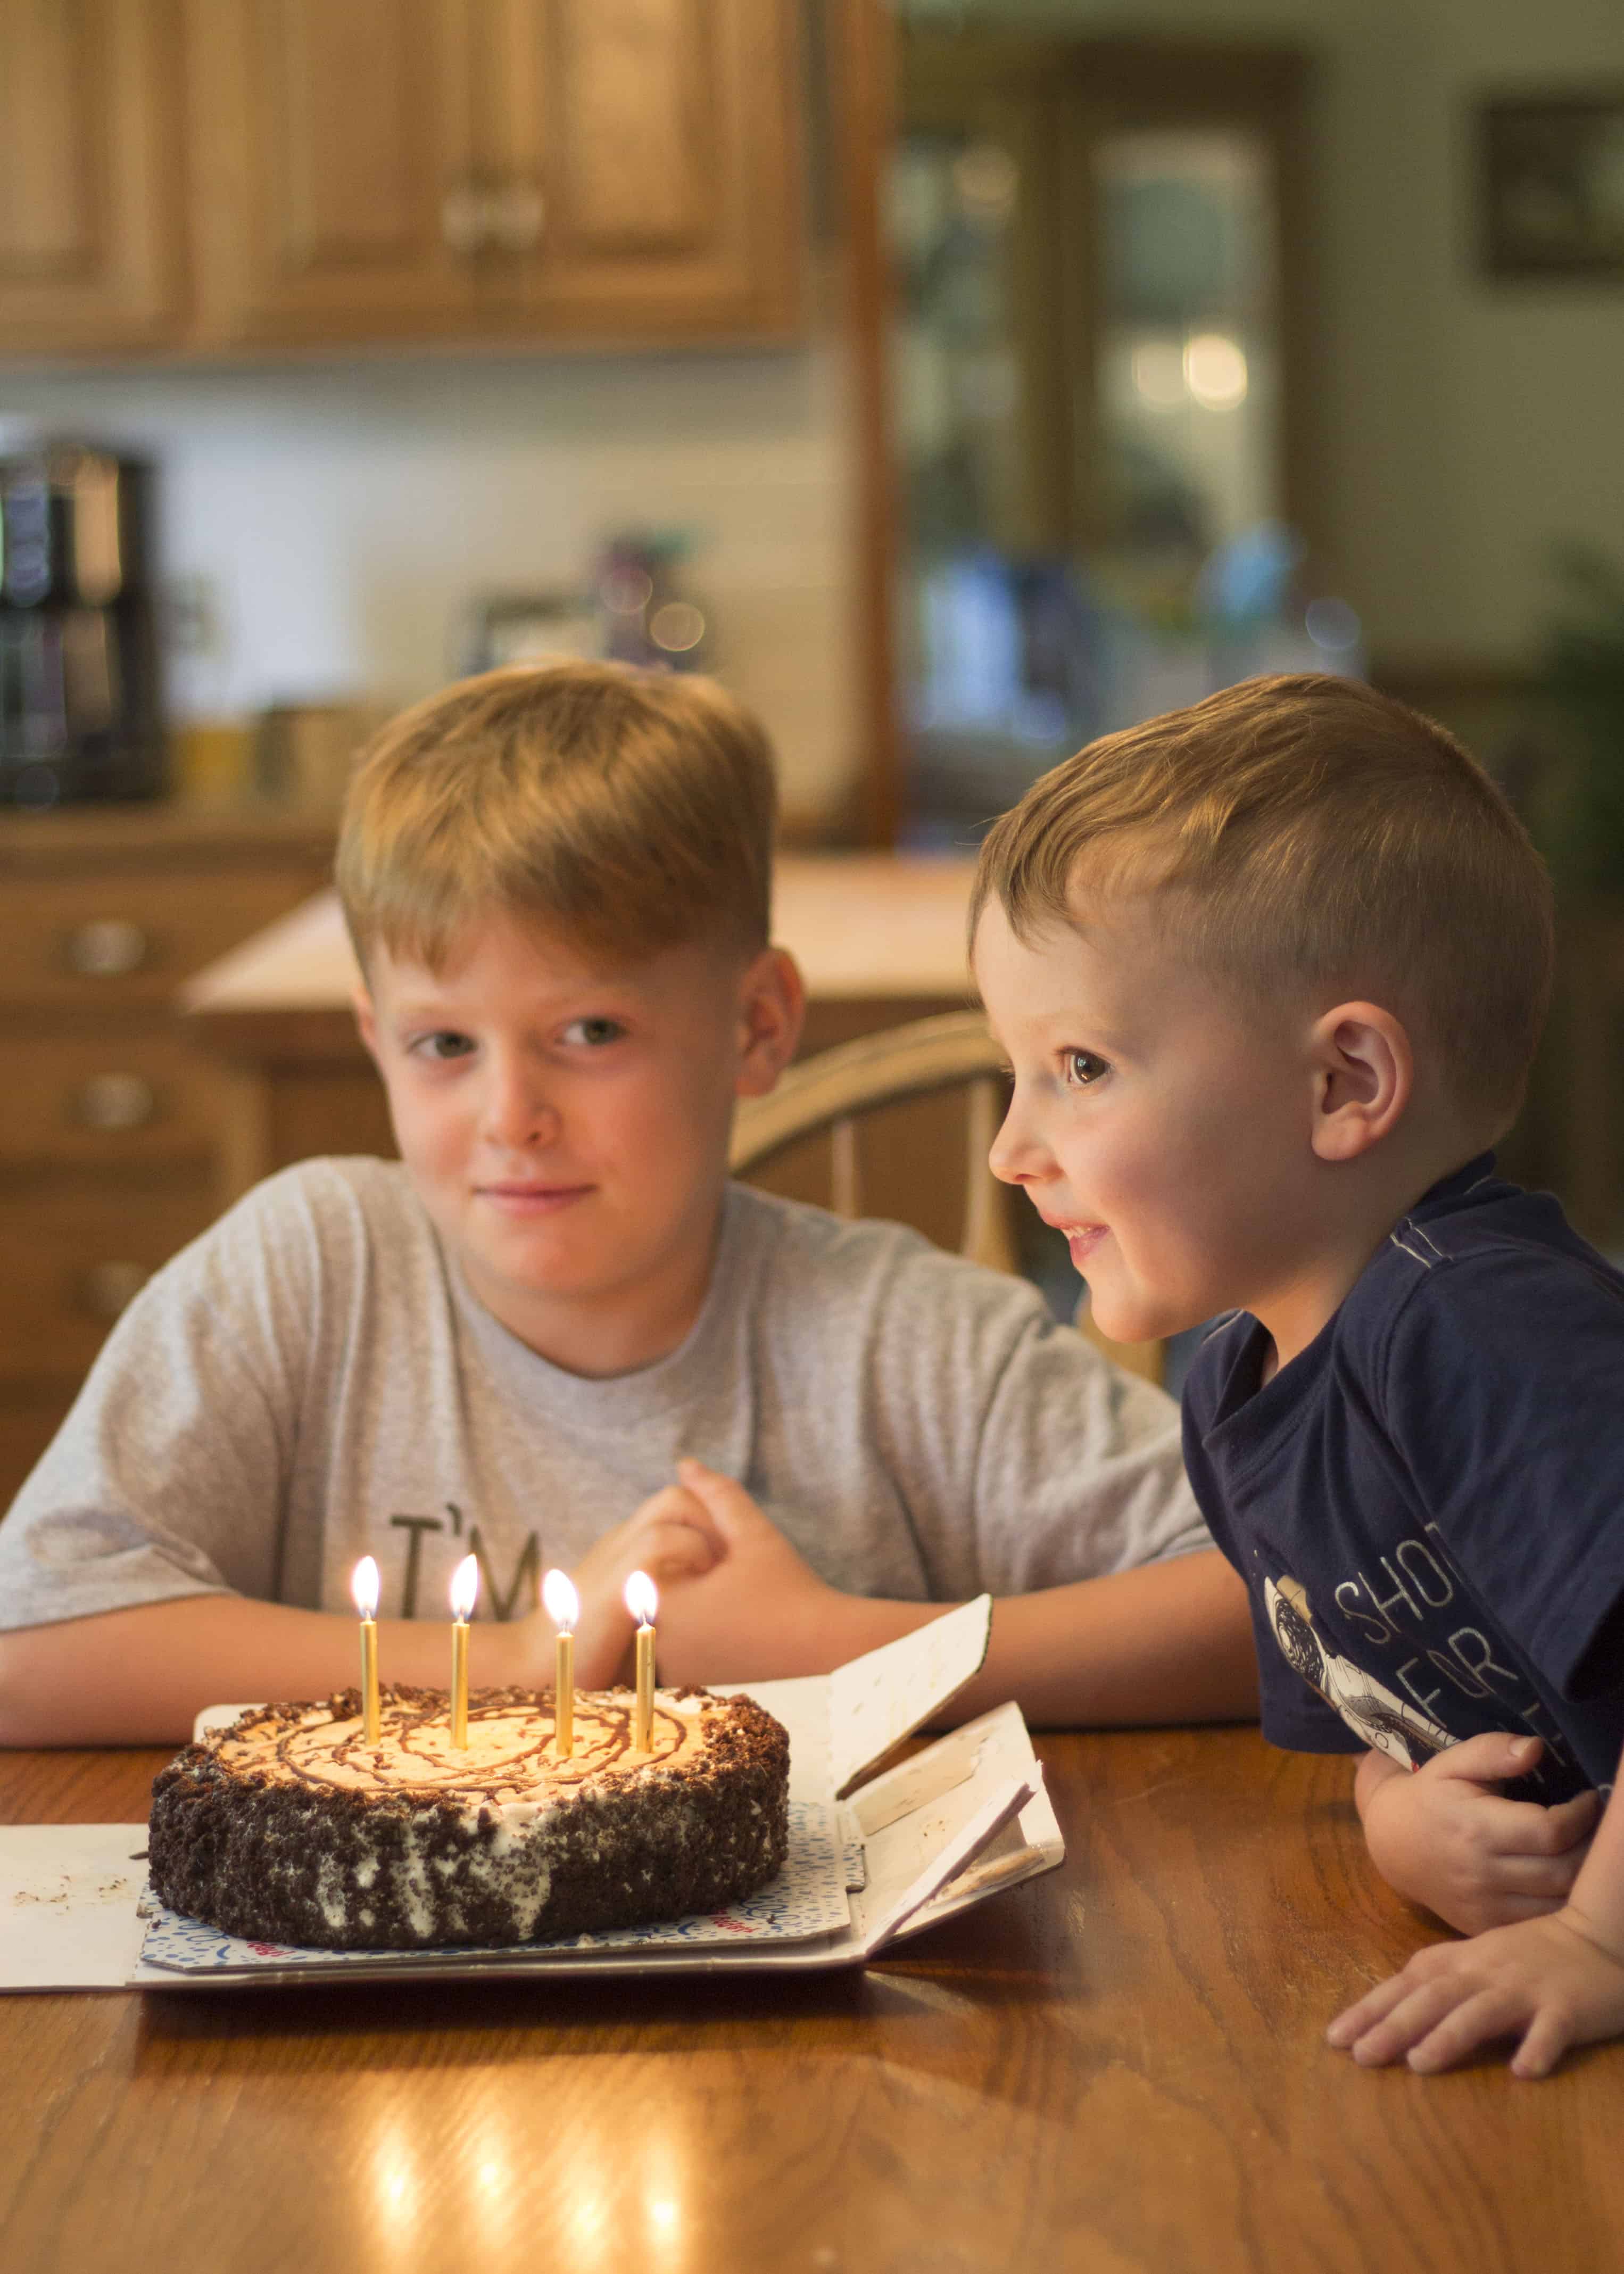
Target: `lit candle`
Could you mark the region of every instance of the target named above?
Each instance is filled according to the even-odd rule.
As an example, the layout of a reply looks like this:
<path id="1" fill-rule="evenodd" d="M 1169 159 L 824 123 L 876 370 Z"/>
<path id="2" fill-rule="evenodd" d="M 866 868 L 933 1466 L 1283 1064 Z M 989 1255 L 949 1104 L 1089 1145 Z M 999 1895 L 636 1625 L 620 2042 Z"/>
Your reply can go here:
<path id="1" fill-rule="evenodd" d="M 381 1735 L 377 1647 L 376 1613 L 380 1597 L 380 1571 L 375 1559 L 369 1555 L 359 1561 L 352 1576 L 352 1597 L 360 1618 L 364 1742 L 376 1745 Z"/>
<path id="2" fill-rule="evenodd" d="M 628 1613 L 638 1622 L 635 1638 L 635 1696 L 631 1750 L 641 1754 L 652 1751 L 653 1706 L 655 1667 L 655 1630 L 653 1623 L 658 1607 L 658 1594 L 653 1581 L 639 1570 L 629 1576 L 623 1594 Z"/>
<path id="3" fill-rule="evenodd" d="M 555 1645 L 555 1753 L 560 1759 L 573 1758 L 574 1692 L 573 1630 L 579 1615 L 579 1596 L 568 1574 L 556 1568 L 546 1572 L 543 1584 L 544 1605 L 558 1630 Z"/>
<path id="4" fill-rule="evenodd" d="M 469 1620 L 476 1602 L 478 1587 L 478 1559 L 470 1554 L 459 1563 L 453 1576 L 450 1590 L 450 1605 L 453 1615 L 453 1663 L 450 1706 L 450 1741 L 454 1749 L 467 1750 L 468 1742 L 469 1653 Z"/>

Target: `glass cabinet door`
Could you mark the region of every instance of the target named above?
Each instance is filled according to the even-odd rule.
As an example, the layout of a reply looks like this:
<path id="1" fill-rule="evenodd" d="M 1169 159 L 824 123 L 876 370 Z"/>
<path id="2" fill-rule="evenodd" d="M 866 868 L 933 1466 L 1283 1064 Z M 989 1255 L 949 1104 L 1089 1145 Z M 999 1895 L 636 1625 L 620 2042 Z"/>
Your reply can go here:
<path id="1" fill-rule="evenodd" d="M 966 844 L 1041 773 L 1085 742 L 1264 668 L 1348 667 L 1358 629 L 1334 600 L 1306 612 L 1298 573 L 1309 552 L 1288 476 L 1289 322 L 1283 169 L 1299 60 L 1283 49 L 1225 64 L 1136 42 L 932 36 L 903 41 L 901 131 L 891 160 L 888 220 L 895 287 L 891 398 L 904 525 L 898 549 L 900 704 L 909 761 L 906 836 L 916 844 Z"/>

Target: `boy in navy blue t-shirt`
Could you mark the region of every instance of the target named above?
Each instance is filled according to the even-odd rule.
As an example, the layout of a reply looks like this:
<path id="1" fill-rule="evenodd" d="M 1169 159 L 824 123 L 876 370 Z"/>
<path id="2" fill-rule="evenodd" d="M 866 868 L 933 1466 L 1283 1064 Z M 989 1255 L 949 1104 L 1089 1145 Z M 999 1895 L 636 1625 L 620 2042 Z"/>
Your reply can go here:
<path id="1" fill-rule="evenodd" d="M 1426 1951 L 1332 2024 L 1358 2060 L 1440 2068 L 1491 2037 L 1517 2036 L 1516 2072 L 1542 2075 L 1568 2045 L 1624 2031 L 1624 1807 L 1602 1808 L 1624 1740 L 1624 1279 L 1568 1227 L 1556 1203 L 1498 1179 L 1489 1148 L 1516 1113 L 1547 1001 L 1553 947 L 1549 883 L 1525 832 L 1493 785 L 1443 729 L 1353 681 L 1306 676 L 1255 681 L 1089 747 L 1041 780 L 987 839 L 973 907 L 975 975 L 1015 1079 L 992 1166 L 1066 1233 L 1105 1333 L 1134 1342 L 1230 1311 L 1205 1340 L 1185 1393 L 1185 1457 L 1207 1520 L 1250 1590 L 1267 1736 L 1293 1748 L 1361 1753 L 1355 1793 L 1372 1857 L 1392 1883 L 1475 1938 Z"/>

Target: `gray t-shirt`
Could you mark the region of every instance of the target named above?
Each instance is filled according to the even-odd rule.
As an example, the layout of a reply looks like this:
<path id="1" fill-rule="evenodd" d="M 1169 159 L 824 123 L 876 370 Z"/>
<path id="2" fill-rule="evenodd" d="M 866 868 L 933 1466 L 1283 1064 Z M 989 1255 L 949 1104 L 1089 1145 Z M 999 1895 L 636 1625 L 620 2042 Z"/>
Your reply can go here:
<path id="1" fill-rule="evenodd" d="M 382 1569 L 382 1615 L 444 1616 L 450 1571 L 470 1548 L 482 1562 L 481 1615 L 504 1617 L 531 1610 L 545 1567 L 566 1566 L 665 1483 L 686 1452 L 741 1480 L 820 1576 L 843 1591 L 917 1600 L 1020 1593 L 1209 1546 L 1182 1470 L 1176 1407 L 1159 1391 L 1114 1369 L 1073 1330 L 1054 1325 L 1034 1289 L 946 1254 L 892 1224 L 853 1223 L 737 1185 L 727 1187 L 716 1264 L 701 1315 L 678 1350 L 646 1369 L 609 1380 L 582 1379 L 549 1364 L 502 1327 L 470 1294 L 397 1163 L 350 1158 L 308 1161 L 263 1183 L 157 1275 L 118 1321 L 63 1428 L 0 1525 L 0 1627 L 26 1626 L 222 1589 L 330 1612 L 347 1609 L 352 1565 L 370 1551 Z"/>

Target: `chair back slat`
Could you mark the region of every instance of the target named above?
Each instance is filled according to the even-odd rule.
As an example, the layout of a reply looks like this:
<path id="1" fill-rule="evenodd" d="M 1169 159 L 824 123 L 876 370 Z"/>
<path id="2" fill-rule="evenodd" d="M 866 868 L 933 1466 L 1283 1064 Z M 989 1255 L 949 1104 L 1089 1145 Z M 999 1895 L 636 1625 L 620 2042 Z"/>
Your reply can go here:
<path id="1" fill-rule="evenodd" d="M 966 1122 L 966 1200 L 960 1253 L 974 1261 L 1011 1274 L 1019 1271 L 1019 1260 L 1010 1223 L 1008 1188 L 993 1177 L 987 1158 L 1005 1111 L 1002 1084 L 994 1077 L 981 1077 L 969 1084 Z"/>
<path id="2" fill-rule="evenodd" d="M 855 1118 L 848 1114 L 835 1121 L 831 1131 L 831 1211 L 846 1220 L 854 1220 L 861 1215 L 861 1183 L 858 1146 L 858 1129 Z"/>

